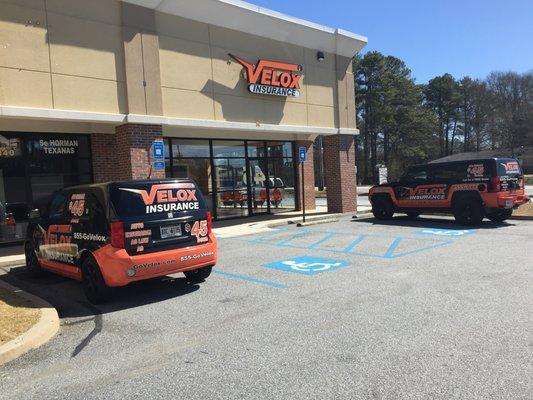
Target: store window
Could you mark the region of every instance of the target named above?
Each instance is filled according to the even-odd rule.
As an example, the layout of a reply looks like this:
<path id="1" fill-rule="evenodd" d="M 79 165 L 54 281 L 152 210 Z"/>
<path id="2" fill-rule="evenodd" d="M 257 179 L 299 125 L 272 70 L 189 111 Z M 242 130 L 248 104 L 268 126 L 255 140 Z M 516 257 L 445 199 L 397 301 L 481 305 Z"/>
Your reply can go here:
<path id="1" fill-rule="evenodd" d="M 291 211 L 295 209 L 295 193 L 294 189 L 295 173 L 293 157 L 293 142 L 246 141 L 240 140 L 213 140 L 170 138 L 166 140 L 167 157 L 166 162 L 167 177 L 188 177 L 196 181 L 206 198 L 209 207 L 217 219 L 242 217 L 270 212 Z"/>
<path id="2" fill-rule="evenodd" d="M 82 135 L 10 133 L 0 133 L 0 211 L 0 242 L 23 241 L 29 211 L 40 204 L 55 191 L 70 186 L 92 182 L 92 171 L 89 138 Z"/>

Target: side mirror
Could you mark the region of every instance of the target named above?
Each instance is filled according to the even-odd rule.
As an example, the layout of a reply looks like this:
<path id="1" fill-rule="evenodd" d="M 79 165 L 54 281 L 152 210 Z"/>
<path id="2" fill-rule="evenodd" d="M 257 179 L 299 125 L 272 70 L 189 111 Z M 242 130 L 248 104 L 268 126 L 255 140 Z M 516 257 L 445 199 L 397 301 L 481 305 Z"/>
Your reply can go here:
<path id="1" fill-rule="evenodd" d="M 29 219 L 37 219 L 41 217 L 39 209 L 34 209 L 29 212 Z"/>

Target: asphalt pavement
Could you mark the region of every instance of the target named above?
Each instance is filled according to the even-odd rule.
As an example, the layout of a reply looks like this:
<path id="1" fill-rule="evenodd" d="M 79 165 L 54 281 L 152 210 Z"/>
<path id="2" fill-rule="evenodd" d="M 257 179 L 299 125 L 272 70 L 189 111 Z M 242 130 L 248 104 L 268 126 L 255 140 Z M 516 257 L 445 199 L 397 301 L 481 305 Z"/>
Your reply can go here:
<path id="1" fill-rule="evenodd" d="M 201 285 L 188 285 L 181 275 L 137 284 L 119 290 L 113 303 L 96 307 L 86 303 L 79 284 L 50 274 L 38 279 L 28 276 L 21 266 L 0 278 L 44 298 L 57 307 L 62 322 L 60 333 L 47 344 L 0 368 L 0 399 L 254 399 L 531 399 L 533 395 L 533 263 L 533 221 L 511 221 L 501 226 L 487 222 L 475 229 L 464 229 L 448 218 L 430 217 L 412 221 L 400 216 L 389 223 L 381 223 L 372 218 L 343 219 L 339 222 L 304 228 L 288 226 L 257 234 L 219 240 L 220 262 L 209 279 Z"/>

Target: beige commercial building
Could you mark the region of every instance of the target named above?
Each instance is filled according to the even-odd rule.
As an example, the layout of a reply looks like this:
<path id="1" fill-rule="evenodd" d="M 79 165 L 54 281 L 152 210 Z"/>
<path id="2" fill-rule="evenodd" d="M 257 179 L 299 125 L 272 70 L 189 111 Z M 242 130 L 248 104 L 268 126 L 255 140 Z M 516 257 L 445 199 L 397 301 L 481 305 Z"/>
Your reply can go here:
<path id="1" fill-rule="evenodd" d="M 0 202 L 22 223 L 26 212 L 42 197 L 61 187 L 92 181 L 187 175 L 197 180 L 218 219 L 300 208 L 298 148 L 311 146 L 317 135 L 325 135 L 325 160 L 328 173 L 328 201 L 331 211 L 351 211 L 356 207 L 354 150 L 353 137 L 358 132 L 355 123 L 354 84 L 350 60 L 366 43 L 365 37 L 290 17 L 243 2 L 232 0 L 90 0 L 0 0 Z M 305 164 L 307 207 L 314 208 L 312 150 Z M 164 154 L 154 154 L 161 140 L 164 145 Z"/>

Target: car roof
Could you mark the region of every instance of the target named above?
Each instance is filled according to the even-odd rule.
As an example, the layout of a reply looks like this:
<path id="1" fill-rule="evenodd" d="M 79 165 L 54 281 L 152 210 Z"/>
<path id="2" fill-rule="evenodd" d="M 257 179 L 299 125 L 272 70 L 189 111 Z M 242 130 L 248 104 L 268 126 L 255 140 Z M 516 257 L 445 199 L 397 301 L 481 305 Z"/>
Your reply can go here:
<path id="1" fill-rule="evenodd" d="M 111 185 L 127 185 L 133 183 L 137 185 L 148 184 L 152 184 L 172 182 L 192 182 L 191 178 L 165 178 L 161 179 L 156 179 L 134 180 L 130 180 L 110 181 L 99 183 L 86 184 L 67 187 L 62 190 L 72 190 L 78 189 L 82 190 L 89 189 L 98 189 L 105 190 Z"/>
<path id="2" fill-rule="evenodd" d="M 487 157 L 485 158 L 476 158 L 460 160 L 448 161 L 431 161 L 427 163 L 413 165 L 411 168 L 416 167 L 432 166 L 452 164 L 467 163 L 478 163 L 487 161 L 508 160 L 517 160 L 511 157 Z"/>

